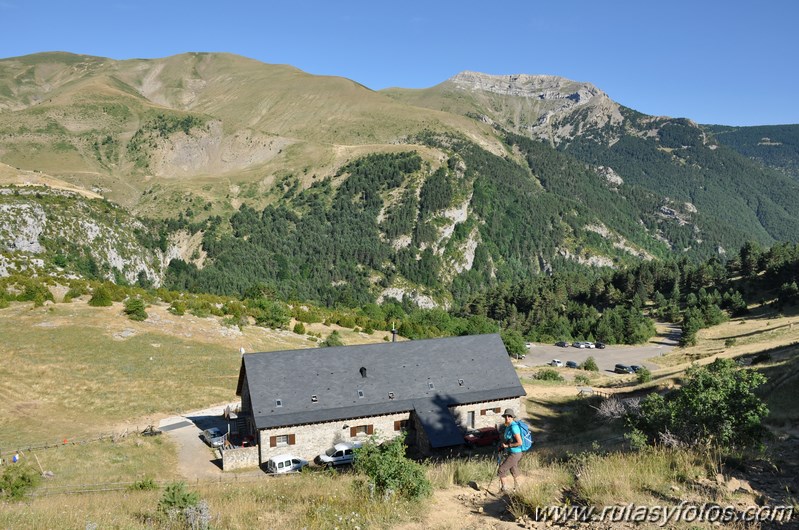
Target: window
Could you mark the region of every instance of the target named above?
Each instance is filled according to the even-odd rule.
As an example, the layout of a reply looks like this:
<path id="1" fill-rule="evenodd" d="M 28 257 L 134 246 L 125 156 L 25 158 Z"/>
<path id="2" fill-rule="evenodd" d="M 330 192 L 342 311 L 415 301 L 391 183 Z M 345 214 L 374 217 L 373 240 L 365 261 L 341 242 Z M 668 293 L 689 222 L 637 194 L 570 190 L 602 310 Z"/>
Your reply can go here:
<path id="1" fill-rule="evenodd" d="M 317 395 L 312 395 L 311 397 L 311 401 L 314 403 L 316 403 L 318 402 L 318 398 Z"/>
<path id="2" fill-rule="evenodd" d="M 407 430 L 409 422 L 409 420 L 398 420 L 394 422 L 394 431 L 398 431 Z"/>
<path id="3" fill-rule="evenodd" d="M 394 392 L 388 392 L 388 395 L 389 399 L 394 399 L 395 397 L 395 396 Z"/>
<path id="4" fill-rule="evenodd" d="M 434 389 L 434 384 L 432 382 L 428 382 L 428 385 L 429 389 Z"/>
<path id="5" fill-rule="evenodd" d="M 269 443 L 270 447 L 283 447 L 293 445 L 295 445 L 296 441 L 294 434 L 288 434 L 282 435 L 270 436 Z"/>
<path id="6" fill-rule="evenodd" d="M 458 384 L 459 386 L 463 386 L 464 384 L 464 380 L 462 379 L 458 379 Z"/>
<path id="7" fill-rule="evenodd" d="M 363 398 L 364 396 L 364 392 L 361 390 L 359 390 L 357 391 L 358 395 L 359 398 Z"/>
<path id="8" fill-rule="evenodd" d="M 473 411 L 468 411 L 467 413 L 467 417 L 466 421 L 467 425 L 467 428 L 472 429 L 474 429 L 475 425 L 475 412 Z"/>
<path id="9" fill-rule="evenodd" d="M 350 433 L 351 437 L 355 437 L 372 435 L 374 432 L 374 428 L 372 424 L 365 425 L 355 426 L 350 428 Z"/>
<path id="10" fill-rule="evenodd" d="M 494 407 L 496 408 L 485 409 L 481 409 L 480 414 L 482 416 L 486 415 L 490 412 L 495 414 L 499 414 L 501 412 L 501 408 L 499 407 Z"/>
<path id="11" fill-rule="evenodd" d="M 276 399 L 275 404 L 276 408 L 282 407 L 282 400 L 280 399 Z"/>

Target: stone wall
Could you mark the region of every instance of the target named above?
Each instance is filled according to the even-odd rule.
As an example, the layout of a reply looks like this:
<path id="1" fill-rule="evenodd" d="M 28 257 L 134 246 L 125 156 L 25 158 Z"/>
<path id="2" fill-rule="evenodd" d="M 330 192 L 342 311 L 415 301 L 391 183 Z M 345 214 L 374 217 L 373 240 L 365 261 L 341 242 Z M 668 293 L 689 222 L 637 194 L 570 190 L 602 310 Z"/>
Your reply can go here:
<path id="1" fill-rule="evenodd" d="M 352 435 L 351 429 L 355 427 L 371 426 L 371 431 L 381 441 L 391 439 L 401 434 L 399 422 L 414 422 L 406 426 L 414 429 L 416 436 L 416 443 L 420 451 L 429 452 L 429 443 L 423 430 L 410 412 L 401 413 L 315 424 L 262 430 L 259 434 L 259 441 L 261 449 L 261 462 L 265 462 L 273 456 L 288 453 L 312 462 L 317 455 L 321 454 L 336 443 L 345 442 L 365 441 L 371 437 L 367 434 Z M 475 428 L 498 426 L 503 424 L 502 413 L 506 408 L 512 408 L 523 417 L 521 398 L 509 399 L 449 407 L 457 424 L 465 431 L 472 427 L 467 425 L 468 412 L 474 412 Z M 271 447 L 270 440 L 274 437 L 285 436 L 290 444 Z"/>
<path id="2" fill-rule="evenodd" d="M 401 434 L 402 430 L 395 430 L 395 422 L 406 421 L 410 419 L 410 412 L 401 413 L 362 418 L 336 421 L 317 424 L 261 430 L 259 438 L 261 449 L 261 462 L 265 462 L 273 456 L 288 453 L 312 462 L 317 455 L 321 454 L 336 443 L 345 442 L 366 441 L 371 437 L 367 434 L 360 434 L 352 437 L 351 428 L 371 426 L 371 431 L 381 441 L 391 439 Z M 294 444 L 270 447 L 270 440 L 272 436 L 287 436 L 291 438 L 292 434 Z"/>
<path id="3" fill-rule="evenodd" d="M 238 469 L 255 468 L 259 467 L 259 449 L 256 445 L 252 447 L 245 447 L 222 450 L 222 466 L 224 471 L 228 471 Z"/>
<path id="4" fill-rule="evenodd" d="M 474 425 L 475 429 L 486 427 L 496 427 L 505 423 L 501 415 L 506 408 L 511 408 L 523 418 L 525 413 L 522 407 L 522 403 L 521 398 L 513 398 L 509 399 L 451 407 L 450 410 L 458 424 L 466 430 L 473 428 L 467 424 L 468 412 L 473 411 L 475 420 Z"/>

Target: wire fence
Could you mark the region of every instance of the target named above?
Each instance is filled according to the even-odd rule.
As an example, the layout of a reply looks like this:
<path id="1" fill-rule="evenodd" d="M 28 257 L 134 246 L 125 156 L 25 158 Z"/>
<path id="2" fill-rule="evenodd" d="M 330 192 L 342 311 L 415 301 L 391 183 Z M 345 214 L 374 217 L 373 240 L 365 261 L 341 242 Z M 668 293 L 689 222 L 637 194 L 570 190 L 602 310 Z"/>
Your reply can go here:
<path id="1" fill-rule="evenodd" d="M 0 465 L 5 465 L 12 462 L 13 457 L 8 455 L 17 455 L 51 449 L 56 449 L 71 446 L 85 445 L 105 441 L 111 441 L 116 442 L 125 438 L 130 435 L 151 435 L 161 434 L 161 430 L 160 432 L 151 425 L 142 430 L 137 427 L 135 431 L 126 430 L 122 432 L 110 433 L 104 433 L 92 438 L 80 439 L 73 439 L 65 438 L 57 442 L 19 444 L 15 447 L 0 447 Z"/>
<path id="2" fill-rule="evenodd" d="M 163 480 L 144 479 L 139 481 L 129 482 L 117 482 L 86 484 L 70 484 L 40 487 L 27 495 L 32 498 L 60 495 L 74 495 L 118 491 L 143 491 L 160 489 L 176 482 L 182 482 L 193 487 L 251 483 L 262 481 L 266 479 L 286 478 L 292 476 L 297 476 L 301 473 L 268 474 L 261 472 L 244 475 L 240 474 L 222 475 L 216 478 L 210 478 L 190 480 L 183 479 Z"/>

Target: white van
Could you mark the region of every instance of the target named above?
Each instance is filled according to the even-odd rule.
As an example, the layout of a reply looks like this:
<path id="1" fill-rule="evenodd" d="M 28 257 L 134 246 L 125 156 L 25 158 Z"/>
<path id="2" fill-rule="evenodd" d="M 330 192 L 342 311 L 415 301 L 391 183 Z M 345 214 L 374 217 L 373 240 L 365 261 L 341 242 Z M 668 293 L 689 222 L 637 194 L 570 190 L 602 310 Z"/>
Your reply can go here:
<path id="1" fill-rule="evenodd" d="M 267 473 L 282 473 L 297 472 L 307 465 L 309 465 L 307 461 L 290 454 L 284 454 L 271 457 L 266 464 Z"/>
<path id="2" fill-rule="evenodd" d="M 354 456 L 354 449 L 361 447 L 361 442 L 356 442 L 352 443 L 348 442 L 344 442 L 336 444 L 324 453 L 317 456 L 315 460 L 318 465 L 335 466 L 348 464 L 352 464 Z"/>

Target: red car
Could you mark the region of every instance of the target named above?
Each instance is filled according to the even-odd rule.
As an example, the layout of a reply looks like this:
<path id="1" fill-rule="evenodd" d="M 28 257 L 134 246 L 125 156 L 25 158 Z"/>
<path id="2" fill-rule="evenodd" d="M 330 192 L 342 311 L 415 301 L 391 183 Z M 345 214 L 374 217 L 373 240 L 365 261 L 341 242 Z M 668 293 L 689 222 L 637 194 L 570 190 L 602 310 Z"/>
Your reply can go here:
<path id="1" fill-rule="evenodd" d="M 464 439 L 465 443 L 470 447 L 479 447 L 492 445 L 499 441 L 500 435 L 496 428 L 492 427 L 487 427 L 469 431 L 465 434 Z"/>

